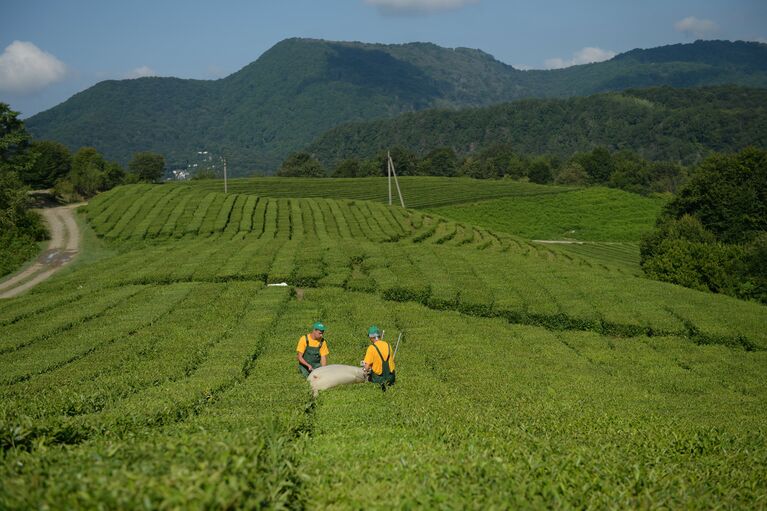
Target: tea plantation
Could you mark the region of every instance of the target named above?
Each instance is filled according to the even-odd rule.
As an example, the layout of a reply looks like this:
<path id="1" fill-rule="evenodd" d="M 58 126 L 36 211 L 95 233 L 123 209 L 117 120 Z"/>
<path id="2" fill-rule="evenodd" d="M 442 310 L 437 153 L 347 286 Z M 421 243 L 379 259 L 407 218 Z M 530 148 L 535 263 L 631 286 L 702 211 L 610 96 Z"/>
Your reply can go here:
<path id="1" fill-rule="evenodd" d="M 451 220 L 432 212 L 386 207 L 380 196 L 362 201 L 349 185 L 338 193 L 306 179 L 293 188 L 321 190 L 316 199 L 244 189 L 225 195 L 204 185 L 124 186 L 96 197 L 81 215 L 89 236 L 84 258 L 32 292 L 0 303 L 0 509 L 81 508 L 481 509 L 534 508 L 767 508 L 767 310 L 764 306 L 639 278 L 623 264 L 536 244 L 486 225 Z M 331 363 L 358 365 L 367 344 L 366 327 L 376 322 L 391 339 L 404 332 L 397 361 L 397 384 L 384 393 L 372 383 L 331 389 L 314 400 L 296 368 L 294 344 L 317 318 L 326 322 Z M 485 199 L 455 188 L 428 207 Z"/>

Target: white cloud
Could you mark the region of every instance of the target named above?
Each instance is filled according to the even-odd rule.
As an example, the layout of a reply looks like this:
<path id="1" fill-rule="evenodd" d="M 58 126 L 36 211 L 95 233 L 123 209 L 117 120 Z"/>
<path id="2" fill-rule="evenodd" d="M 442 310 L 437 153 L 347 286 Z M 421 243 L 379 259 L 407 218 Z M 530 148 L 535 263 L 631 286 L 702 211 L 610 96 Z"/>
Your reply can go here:
<path id="1" fill-rule="evenodd" d="M 692 35 L 698 38 L 702 38 L 715 33 L 719 30 L 717 24 L 710 20 L 700 19 L 693 16 L 690 16 L 675 23 L 674 27 L 677 31 Z"/>
<path id="2" fill-rule="evenodd" d="M 458 9 L 470 4 L 478 3 L 481 0 L 363 0 L 366 4 L 377 7 L 382 14 L 419 14 Z"/>
<path id="3" fill-rule="evenodd" d="M 544 67 L 547 69 L 558 69 L 568 67 L 575 65 L 585 64 L 604 61 L 613 58 L 617 53 L 612 51 L 594 47 L 586 47 L 573 54 L 573 58 L 568 60 L 557 58 L 546 59 Z"/>
<path id="4" fill-rule="evenodd" d="M 52 55 L 43 51 L 31 42 L 13 41 L 0 56 L 0 90 L 6 92 L 25 94 L 37 92 L 52 84 L 61 80 L 66 76 L 67 70 L 66 65 Z"/>
<path id="5" fill-rule="evenodd" d="M 131 79 L 145 77 L 153 76 L 157 76 L 157 74 L 154 70 L 147 66 L 141 66 L 133 70 L 124 77 Z"/>

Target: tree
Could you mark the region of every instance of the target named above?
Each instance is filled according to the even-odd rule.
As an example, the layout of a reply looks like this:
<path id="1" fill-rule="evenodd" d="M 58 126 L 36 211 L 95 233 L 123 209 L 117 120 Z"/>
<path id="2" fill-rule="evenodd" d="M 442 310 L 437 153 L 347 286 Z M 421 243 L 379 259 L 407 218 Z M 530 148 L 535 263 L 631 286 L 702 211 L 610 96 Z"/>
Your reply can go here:
<path id="1" fill-rule="evenodd" d="M 609 186 L 640 194 L 647 194 L 651 191 L 650 187 L 651 179 L 648 162 L 639 157 L 636 153 L 625 150 L 619 152 L 612 156 L 613 164 L 613 169 L 609 178 Z"/>
<path id="2" fill-rule="evenodd" d="M 530 162 L 526 156 L 515 154 L 511 154 L 507 162 L 506 167 L 502 176 L 514 179 L 520 179 L 526 176 L 529 168 Z"/>
<path id="3" fill-rule="evenodd" d="M 73 155 L 69 179 L 76 192 L 83 197 L 88 197 L 94 195 L 99 191 L 105 189 L 105 170 L 107 163 L 101 154 L 93 147 L 82 147 Z"/>
<path id="4" fill-rule="evenodd" d="M 104 169 L 104 189 L 107 190 L 124 183 L 126 174 L 123 168 L 117 162 L 107 162 Z"/>
<path id="5" fill-rule="evenodd" d="M 357 177 L 360 172 L 360 164 L 359 160 L 355 159 L 346 159 L 339 163 L 336 167 L 331 177 Z"/>
<path id="6" fill-rule="evenodd" d="M 688 179 L 687 169 L 678 163 L 672 162 L 656 162 L 650 164 L 648 171 L 650 175 L 650 188 L 652 192 L 665 192 L 676 193 L 680 188 Z"/>
<path id="7" fill-rule="evenodd" d="M 706 229 L 714 233 L 720 241 L 731 243 L 741 243 L 750 241 L 761 232 L 767 231 L 767 151 L 753 148 L 748 148 L 735 155 L 716 154 L 708 158 L 698 166 L 689 182 L 667 206 L 664 212 L 667 217 L 678 218 L 686 214 L 696 216 Z"/>
<path id="8" fill-rule="evenodd" d="M 460 173 L 465 176 L 477 179 L 488 179 L 498 177 L 491 165 L 489 165 L 487 161 L 478 159 L 477 158 L 467 157 L 463 162 L 460 168 Z"/>
<path id="9" fill-rule="evenodd" d="M 533 159 L 528 170 L 528 176 L 531 182 L 539 184 L 545 184 L 551 182 L 552 178 L 552 171 L 548 160 L 544 157 L 538 157 Z"/>
<path id="10" fill-rule="evenodd" d="M 19 178 L 19 173 L 28 171 L 33 160 L 29 150 L 29 136 L 22 121 L 17 118 L 18 113 L 10 110 L 9 106 L 0 102 L 0 276 L 12 271 L 25 260 L 37 251 L 35 242 L 45 239 L 46 233 L 39 216 L 28 209 L 27 189 Z"/>
<path id="11" fill-rule="evenodd" d="M 443 176 L 447 176 L 451 177 L 457 175 L 458 171 L 458 160 L 456 155 L 452 148 L 443 147 L 431 151 L 419 164 L 419 174 L 426 175 Z"/>
<path id="12" fill-rule="evenodd" d="M 33 162 L 33 156 L 29 150 L 29 143 L 30 137 L 23 123 L 18 117 L 18 112 L 12 111 L 8 105 L 4 103 L 0 103 L 0 171 L 5 170 L 12 171 L 19 175 L 29 170 Z"/>
<path id="13" fill-rule="evenodd" d="M 705 160 L 694 172 L 692 178 L 667 205 L 660 217 L 655 231 L 643 239 L 640 250 L 642 268 L 648 276 L 690 287 L 767 301 L 767 272 L 764 261 L 767 253 L 767 150 L 747 149 L 735 155 L 714 155 Z"/>
<path id="14" fill-rule="evenodd" d="M 400 146 L 394 146 L 389 152 L 395 167 L 396 174 L 399 176 L 408 176 L 417 174 L 418 156 L 413 152 Z M 383 175 L 386 175 L 385 168 L 385 164 Z"/>
<path id="15" fill-rule="evenodd" d="M 287 177 L 325 177 L 325 172 L 319 161 L 312 157 L 309 153 L 303 152 L 298 152 L 290 155 L 282 164 L 276 176 Z"/>
<path id="16" fill-rule="evenodd" d="M 132 159 L 129 164 L 129 171 L 137 175 L 140 181 L 147 182 L 157 182 L 163 178 L 165 167 L 165 158 L 160 154 L 152 152 L 139 152 L 134 154 Z"/>
<path id="17" fill-rule="evenodd" d="M 381 176 L 381 163 L 376 159 L 372 159 L 370 160 L 363 160 L 360 164 L 357 175 L 357 177 L 370 177 Z"/>
<path id="18" fill-rule="evenodd" d="M 557 175 L 554 181 L 555 184 L 581 186 L 586 184 L 588 177 L 582 165 L 576 162 L 570 162 L 561 169 Z"/>
<path id="19" fill-rule="evenodd" d="M 49 188 L 54 186 L 57 180 L 61 179 L 67 176 L 71 169 L 71 161 L 72 157 L 68 148 L 62 144 L 54 141 L 31 141 L 31 152 L 35 155 L 34 162 L 26 172 L 22 172 L 20 177 L 27 184 L 35 188 Z"/>
<path id="20" fill-rule="evenodd" d="M 599 184 L 607 182 L 613 170 L 613 162 L 612 157 L 607 149 L 602 147 L 597 147 L 589 153 L 579 153 L 574 156 L 573 160 L 583 166 L 589 177 L 591 183 Z"/>
<path id="21" fill-rule="evenodd" d="M 517 168 L 513 168 L 513 165 L 518 162 L 519 158 L 508 144 L 495 144 L 480 152 L 479 158 L 482 163 L 484 168 L 482 172 L 483 176 L 490 178 L 500 178 L 509 175 L 515 178 L 523 177 L 524 173 Z"/>

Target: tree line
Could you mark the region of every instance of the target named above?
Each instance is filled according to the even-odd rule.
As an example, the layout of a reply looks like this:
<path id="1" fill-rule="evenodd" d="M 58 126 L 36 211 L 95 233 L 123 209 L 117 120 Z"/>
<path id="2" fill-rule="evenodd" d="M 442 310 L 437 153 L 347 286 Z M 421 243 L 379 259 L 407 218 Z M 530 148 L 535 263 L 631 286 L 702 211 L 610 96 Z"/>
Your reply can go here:
<path id="1" fill-rule="evenodd" d="M 461 158 L 451 147 L 437 147 L 419 158 L 415 152 L 400 146 L 394 147 L 389 151 L 379 151 L 372 159 L 349 158 L 342 160 L 331 169 L 326 169 L 317 158 L 306 152 L 292 153 L 280 166 L 277 175 L 284 177 L 363 177 L 387 175 L 387 159 L 390 154 L 398 176 L 416 175 L 427 176 L 458 177 L 462 176 L 480 179 L 494 179 L 509 178 L 519 180 L 527 180 L 540 184 L 556 184 L 582 186 L 589 185 L 605 185 L 636 193 L 674 192 L 686 181 L 689 170 L 686 166 L 670 161 L 649 161 L 631 150 L 611 151 L 603 147 L 576 153 L 569 158 L 562 158 L 555 155 L 531 155 L 518 153 L 509 145 L 497 144 Z"/>
<path id="2" fill-rule="evenodd" d="M 86 199 L 99 192 L 108 190 L 120 184 L 143 182 L 156 182 L 162 179 L 165 169 L 165 160 L 162 155 L 151 152 L 139 152 L 134 154 L 127 170 L 115 162 L 106 160 L 98 150 L 92 147 L 81 147 L 72 154 L 66 146 L 58 142 L 45 140 L 29 142 L 28 155 L 30 163 L 28 167 L 20 170 L 19 177 L 24 184 L 36 189 L 53 189 L 53 194 L 60 200 L 67 202 Z"/>

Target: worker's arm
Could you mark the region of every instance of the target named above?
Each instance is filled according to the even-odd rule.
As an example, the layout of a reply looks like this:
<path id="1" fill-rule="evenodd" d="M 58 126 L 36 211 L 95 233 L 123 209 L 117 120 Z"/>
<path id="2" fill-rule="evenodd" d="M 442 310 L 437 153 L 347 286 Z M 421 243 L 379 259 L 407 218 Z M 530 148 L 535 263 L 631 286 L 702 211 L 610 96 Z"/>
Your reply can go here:
<path id="1" fill-rule="evenodd" d="M 366 351 L 365 357 L 363 361 L 363 368 L 366 372 L 371 370 L 372 366 L 373 356 L 374 352 L 374 348 L 371 346 L 369 346 Z"/>
<path id="2" fill-rule="evenodd" d="M 327 356 L 321 356 L 321 364 L 322 366 L 326 366 L 327 364 Z"/>
<path id="3" fill-rule="evenodd" d="M 297 353 L 297 359 L 300 364 L 304 366 L 311 372 L 313 368 L 308 362 L 307 363 L 303 357 L 303 353 L 298 352 L 300 353 Z"/>

